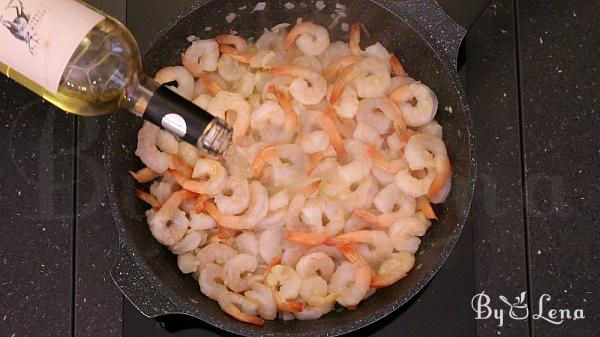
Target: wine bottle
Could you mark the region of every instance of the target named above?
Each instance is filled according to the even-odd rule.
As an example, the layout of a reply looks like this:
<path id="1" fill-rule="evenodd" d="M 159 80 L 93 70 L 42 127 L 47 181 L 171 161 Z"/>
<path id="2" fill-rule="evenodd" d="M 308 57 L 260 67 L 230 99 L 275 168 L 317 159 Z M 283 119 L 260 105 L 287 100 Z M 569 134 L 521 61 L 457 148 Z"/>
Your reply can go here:
<path id="1" fill-rule="evenodd" d="M 143 72 L 139 48 L 132 34 L 116 20 L 76 0 L 0 0 L 0 71 L 66 112 L 87 116 L 106 114 L 124 108 L 172 133 L 207 152 L 218 155 L 223 153 L 231 143 L 232 130 L 224 121 L 211 115 L 166 87 L 159 84 Z"/>

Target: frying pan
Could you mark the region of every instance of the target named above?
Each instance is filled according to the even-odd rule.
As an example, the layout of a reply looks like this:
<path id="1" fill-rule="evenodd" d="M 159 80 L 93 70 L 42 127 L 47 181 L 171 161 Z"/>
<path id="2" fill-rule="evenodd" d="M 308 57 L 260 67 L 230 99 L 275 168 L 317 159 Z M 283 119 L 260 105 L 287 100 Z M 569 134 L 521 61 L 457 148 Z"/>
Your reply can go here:
<path id="1" fill-rule="evenodd" d="M 120 252 L 111 274 L 116 284 L 127 298 L 146 316 L 153 317 L 171 314 L 182 314 L 192 316 L 225 331 L 246 336 L 334 336 L 354 331 L 386 316 L 407 302 L 429 282 L 447 258 L 459 236 L 467 217 L 474 188 L 475 176 L 475 151 L 469 112 L 456 69 L 458 51 L 466 31 L 458 24 L 433 0 L 411 0 L 390 2 L 386 0 L 325 0 L 326 8 L 321 11 L 316 10 L 314 1 L 304 0 L 305 6 L 294 0 L 295 9 L 287 10 L 282 6 L 289 0 L 268 1 L 266 10 L 249 13 L 254 4 L 243 0 L 221 1 L 200 1 L 159 34 L 146 50 L 144 58 L 147 73 L 152 74 L 165 65 L 180 64 L 179 56 L 189 43 L 185 39 L 191 35 L 206 38 L 234 29 L 246 38 L 261 36 L 264 27 L 270 27 L 283 22 L 294 22 L 299 17 L 328 26 L 337 2 L 345 4 L 347 17 L 344 22 L 363 22 L 370 34 L 363 41 L 363 47 L 379 41 L 398 56 L 411 76 L 426 83 L 437 93 L 440 105 L 437 119 L 444 128 L 444 137 L 453 166 L 452 191 L 447 201 L 435 208 L 439 219 L 422 239 L 422 244 L 416 255 L 416 266 L 407 277 L 392 286 L 378 290 L 376 294 L 361 303 L 356 311 L 336 310 L 319 319 L 317 324 L 303 321 L 267 321 L 263 327 L 256 327 L 238 321 L 225 314 L 215 302 L 203 296 L 196 281 L 178 270 L 175 256 L 153 239 L 147 227 L 144 212 L 147 207 L 133 197 L 134 182 L 127 176 L 127 170 L 141 166 L 133 153 L 136 146 L 136 131 L 142 122 L 126 114 L 115 114 L 111 117 L 106 137 L 106 175 L 111 209 L 119 232 Z M 479 0 L 461 9 L 455 6 L 447 11 L 459 14 L 464 25 L 469 24 L 486 4 L 487 0 Z M 333 29 L 332 40 L 345 40 L 347 35 L 338 27 Z M 224 18 L 231 12 L 238 13 L 238 17 L 229 25 Z M 250 7 L 242 12 L 238 8 L 243 6 Z M 211 31 L 205 32 L 204 27 L 212 27 Z"/>

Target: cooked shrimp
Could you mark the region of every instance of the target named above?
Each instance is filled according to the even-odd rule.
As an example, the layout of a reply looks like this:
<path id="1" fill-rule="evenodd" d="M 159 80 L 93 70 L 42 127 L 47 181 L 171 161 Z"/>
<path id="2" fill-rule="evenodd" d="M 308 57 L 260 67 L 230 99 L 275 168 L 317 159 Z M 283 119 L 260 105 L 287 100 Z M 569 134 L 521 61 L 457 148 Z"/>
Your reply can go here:
<path id="1" fill-rule="evenodd" d="M 215 40 L 220 44 L 227 45 L 231 45 L 235 47 L 239 52 L 244 52 L 248 49 L 248 45 L 245 39 L 241 37 L 235 35 L 231 35 L 229 34 L 227 35 L 219 35 L 215 37 Z"/>
<path id="2" fill-rule="evenodd" d="M 447 153 L 446 147 L 444 143 L 440 138 L 427 134 L 419 134 L 410 138 L 405 149 L 405 157 L 411 170 L 419 170 L 425 168 L 434 168 L 436 175 L 427 193 L 430 197 L 437 195 L 451 175 L 451 165 Z"/>
<path id="3" fill-rule="evenodd" d="M 334 61 L 340 58 L 351 54 L 348 44 L 340 41 L 337 41 L 330 44 L 323 54 L 318 57 L 325 68 L 326 68 Z"/>
<path id="4" fill-rule="evenodd" d="M 353 215 L 363 220 L 380 228 L 387 228 L 391 226 L 395 222 L 399 215 L 395 213 L 386 213 L 378 215 L 366 209 L 362 208 L 354 208 L 352 211 Z"/>
<path id="5" fill-rule="evenodd" d="M 362 24 L 360 23 L 354 23 L 351 27 L 350 33 L 349 36 L 349 46 L 351 51 L 353 55 L 357 56 L 361 56 L 363 53 L 360 47 L 361 36 Z"/>
<path id="6" fill-rule="evenodd" d="M 264 186 L 259 181 L 253 181 L 250 185 L 250 204 L 247 210 L 243 215 L 239 216 L 226 215 L 222 214 L 214 204 L 209 202 L 206 203 L 206 210 L 217 222 L 220 226 L 231 229 L 238 230 L 246 230 L 253 229 L 257 224 L 261 220 L 267 215 L 268 209 L 268 193 Z"/>
<path id="7" fill-rule="evenodd" d="M 414 255 L 407 252 L 399 252 L 391 255 L 391 257 L 384 261 L 380 266 L 377 275 L 373 276 L 371 282 L 371 288 L 379 288 L 388 286 L 393 284 L 406 276 L 409 271 L 413 268 L 415 261 Z"/>
<path id="8" fill-rule="evenodd" d="M 419 210 L 423 212 L 423 213 L 427 218 L 428 219 L 438 219 L 429 201 L 426 196 L 422 196 L 416 199 L 416 205 Z"/>
<path id="9" fill-rule="evenodd" d="M 321 55 L 326 50 L 330 43 L 329 33 L 325 27 L 320 26 L 308 21 L 306 21 L 296 25 L 288 34 L 283 41 L 283 46 L 287 49 L 291 47 L 294 42 L 301 52 L 307 55 L 316 56 Z"/>
<path id="10" fill-rule="evenodd" d="M 425 124 L 433 120 L 436 115 L 438 107 L 438 101 L 436 95 L 430 88 L 423 84 L 419 83 L 412 83 L 400 87 L 390 94 L 390 98 L 399 104 L 400 108 L 402 111 L 406 125 L 413 127 L 417 127 Z"/>
<path id="11" fill-rule="evenodd" d="M 369 245 L 368 250 L 371 253 L 376 256 L 379 261 L 383 261 L 391 255 L 393 251 L 393 247 L 386 232 L 377 230 L 362 230 L 354 232 L 340 234 L 336 238 L 330 239 L 328 243 L 332 243 L 338 245 L 345 245 L 351 243 L 360 243 Z"/>
<path id="12" fill-rule="evenodd" d="M 182 273 L 187 274 L 197 272 L 198 266 L 198 262 L 194 255 L 190 253 L 184 253 L 186 254 L 181 254 L 177 256 L 177 263 L 178 267 Z"/>
<path id="13" fill-rule="evenodd" d="M 319 60 L 314 56 L 306 55 L 302 55 L 293 59 L 291 62 L 292 65 L 296 65 L 305 67 L 312 70 L 313 71 L 320 74 L 323 70 L 323 67 Z"/>
<path id="14" fill-rule="evenodd" d="M 341 232 L 343 229 L 345 221 L 343 204 L 342 206 L 340 202 L 327 198 L 322 197 L 308 201 L 301 211 L 301 218 L 304 224 L 308 226 L 313 232 L 317 232 L 325 231 L 330 236 L 334 236 Z"/>
<path id="15" fill-rule="evenodd" d="M 379 212 L 384 213 L 396 212 L 400 216 L 412 216 L 415 212 L 416 206 L 416 202 L 415 198 L 406 195 L 394 184 L 390 184 L 383 188 L 376 196 L 373 202 L 374 206 Z"/>
<path id="16" fill-rule="evenodd" d="M 204 194 L 212 196 L 219 194 L 226 186 L 228 177 L 227 172 L 220 162 L 208 159 L 198 159 L 194 167 L 192 177 L 195 180 L 189 180 L 184 183 L 183 188 L 200 194 Z"/>
<path id="17" fill-rule="evenodd" d="M 386 65 L 389 73 L 390 72 L 392 71 L 391 64 L 389 61 L 391 56 L 390 52 L 379 42 L 376 42 L 376 43 L 372 45 L 367 47 L 365 50 L 364 55 L 368 57 L 376 57 L 380 59 L 381 63 Z"/>
<path id="18" fill-rule="evenodd" d="M 252 289 L 245 292 L 244 295 L 247 298 L 254 301 L 258 304 L 257 312 L 259 316 L 266 320 L 275 320 L 277 313 L 277 309 L 275 301 L 271 289 L 267 286 L 263 284 L 259 283 L 254 283 L 249 287 Z"/>
<path id="19" fill-rule="evenodd" d="M 417 198 L 428 194 L 433 182 L 436 178 L 436 174 L 434 169 L 426 169 L 425 176 L 421 178 L 418 178 L 412 175 L 414 174 L 409 168 L 402 170 L 395 176 L 395 182 L 398 187 L 402 190 L 402 192 L 410 196 Z"/>
<path id="20" fill-rule="evenodd" d="M 323 230 L 319 232 L 294 232 L 290 231 L 285 235 L 284 239 L 291 242 L 308 246 L 313 246 L 323 244 L 326 240 L 330 238 L 329 234 Z"/>
<path id="21" fill-rule="evenodd" d="M 283 229 L 279 228 L 273 228 L 264 230 L 259 236 L 258 243 L 258 250 L 260 255 L 265 262 L 270 263 L 282 254 Z"/>
<path id="22" fill-rule="evenodd" d="M 358 123 L 356 127 L 352 136 L 353 138 L 373 147 L 379 148 L 383 142 L 383 140 L 375 129 L 369 125 L 365 123 Z"/>
<path id="23" fill-rule="evenodd" d="M 300 297 L 310 305 L 320 307 L 330 306 L 334 304 L 339 295 L 338 293 L 334 293 L 328 294 L 328 286 L 327 281 L 319 276 L 313 275 L 314 276 L 305 277 L 302 282 L 300 293 Z"/>
<path id="24" fill-rule="evenodd" d="M 435 194 L 431 196 L 428 195 L 428 198 L 431 203 L 435 204 L 439 204 L 445 202 L 451 190 L 452 184 L 452 179 L 448 178 L 445 183 L 439 191 Z"/>
<path id="25" fill-rule="evenodd" d="M 138 183 L 142 184 L 150 182 L 159 176 L 159 174 L 147 167 L 146 167 L 137 171 L 137 172 L 133 171 L 129 171 L 129 173 Z"/>
<path id="26" fill-rule="evenodd" d="M 190 215 L 190 225 L 189 225 L 191 230 L 208 230 L 217 228 L 216 222 L 213 218 L 206 214 L 202 213 L 191 212 Z"/>
<path id="27" fill-rule="evenodd" d="M 393 52 L 390 56 L 390 62 L 393 76 L 407 76 L 407 74 L 403 66 L 399 60 Z"/>
<path id="28" fill-rule="evenodd" d="M 278 75 L 290 75 L 296 77 L 290 86 L 290 92 L 293 98 L 306 105 L 316 105 L 324 98 L 327 92 L 327 84 L 324 78 L 319 74 L 305 67 L 301 66 L 290 65 L 290 66 L 272 68 L 271 73 Z"/>
<path id="29" fill-rule="evenodd" d="M 335 104 L 339 98 L 346 84 L 353 81 L 357 91 L 357 95 L 362 98 L 371 98 L 383 96 L 386 92 L 391 82 L 391 78 L 386 65 L 381 63 L 378 57 L 367 57 L 348 67 L 341 72 L 337 79 L 332 91 L 330 103 Z"/>
<path id="30" fill-rule="evenodd" d="M 330 80 L 334 78 L 340 71 L 348 67 L 361 60 L 362 58 L 361 56 L 353 55 L 347 55 L 339 58 L 331 62 L 324 71 L 323 76 L 326 80 Z"/>
<path id="31" fill-rule="evenodd" d="M 163 152 L 171 154 L 177 154 L 178 150 L 178 142 L 174 135 L 166 131 L 162 130 L 158 133 L 156 144 L 159 149 Z"/>
<path id="32" fill-rule="evenodd" d="M 303 152 L 301 147 L 295 144 L 284 144 L 280 145 L 268 146 L 258 153 L 252 165 L 252 171 L 255 178 L 260 176 L 263 170 L 268 164 L 272 164 L 277 161 L 286 160 L 290 162 L 296 169 L 306 172 L 309 167 L 308 159 L 305 153 Z"/>
<path id="33" fill-rule="evenodd" d="M 246 273 L 251 273 L 255 271 L 257 267 L 257 260 L 255 256 L 244 254 L 239 254 L 229 259 L 224 265 L 225 281 L 226 286 L 233 291 L 240 292 L 247 290 L 249 286 L 248 279 L 242 276 Z"/>
<path id="34" fill-rule="evenodd" d="M 240 321 L 261 326 L 264 324 L 264 320 L 256 316 L 256 312 L 258 309 L 258 304 L 256 301 L 236 293 L 227 291 L 219 296 L 218 303 L 223 311 Z"/>
<path id="35" fill-rule="evenodd" d="M 227 81 L 232 82 L 238 81 L 247 72 L 245 67 L 238 62 L 230 56 L 226 54 L 222 54 L 219 59 L 218 64 L 218 72 L 221 76 L 221 77 Z"/>
<path id="36" fill-rule="evenodd" d="M 173 193 L 165 202 L 157 212 L 152 216 L 148 220 L 150 230 L 157 241 L 166 246 L 170 246 L 180 241 L 185 234 L 188 228 L 188 223 L 178 221 L 176 222 L 172 221 L 175 214 L 178 210 L 178 208 L 182 201 L 196 196 L 196 194 L 183 190 Z"/>
<path id="37" fill-rule="evenodd" d="M 168 86 L 169 88 L 190 101 L 193 97 L 194 89 L 194 80 L 192 76 L 184 67 L 178 66 L 173 66 L 169 67 L 166 67 L 162 69 L 156 74 L 154 80 L 161 84 L 173 82 L 177 82 L 177 86 Z"/>
<path id="38" fill-rule="evenodd" d="M 291 301 L 299 297 L 302 281 L 302 280 L 296 271 L 292 267 L 280 265 L 275 265 L 270 270 L 266 278 L 266 282 L 269 287 L 271 287 L 278 309 L 283 311 L 296 312 L 302 311 L 304 305 Z"/>
<path id="39" fill-rule="evenodd" d="M 226 55 L 230 57 L 236 61 L 245 64 L 250 64 L 252 59 L 252 55 L 245 53 L 243 53 L 232 47 L 228 45 L 219 45 L 219 51 L 224 55 Z"/>
<path id="40" fill-rule="evenodd" d="M 310 133 L 304 134 L 300 140 L 300 143 L 304 152 L 311 154 L 324 151 L 329 147 L 330 143 L 330 139 L 327 133 L 321 130 L 318 130 Z"/>
<path id="41" fill-rule="evenodd" d="M 242 75 L 240 79 L 232 84 L 232 91 L 237 92 L 245 98 L 249 98 L 253 94 L 255 87 L 255 75 L 248 71 L 244 70 Z"/>
<path id="42" fill-rule="evenodd" d="M 213 263 L 221 265 L 223 264 L 237 254 L 235 250 L 229 246 L 225 244 L 219 243 L 211 243 L 199 250 L 196 256 L 199 262 L 199 269 L 202 269 L 210 263 Z"/>
<path id="43" fill-rule="evenodd" d="M 186 233 L 183 239 L 177 243 L 169 247 L 172 253 L 177 255 L 186 253 L 190 252 L 199 247 L 205 243 L 207 238 L 207 233 L 204 231 L 192 231 Z M 181 216 L 185 217 L 185 213 L 181 212 Z"/>
<path id="44" fill-rule="evenodd" d="M 171 164 L 169 154 L 160 151 L 156 146 L 156 142 L 160 128 L 149 122 L 144 122 L 143 126 L 138 133 L 138 141 L 135 153 L 148 168 L 159 174 L 163 174 L 168 169 Z"/>
<path id="45" fill-rule="evenodd" d="M 254 256 L 258 256 L 258 241 L 254 232 L 247 231 L 241 233 L 235 238 L 235 242 L 239 251 L 246 254 Z"/>
<path id="46" fill-rule="evenodd" d="M 152 195 L 141 190 L 135 188 L 134 192 L 136 196 L 137 197 L 151 206 L 154 210 L 158 210 L 161 206 L 157 199 Z"/>
<path id="47" fill-rule="evenodd" d="M 333 106 L 338 116 L 344 118 L 349 119 L 354 118 L 359 110 L 359 100 L 358 95 L 356 89 L 352 86 L 345 86 L 338 100 Z"/>
<path id="48" fill-rule="evenodd" d="M 432 135 L 441 139 L 443 138 L 443 128 L 437 121 L 433 120 L 432 121 L 421 126 L 416 129 L 420 133 L 428 134 Z"/>
<path id="49" fill-rule="evenodd" d="M 229 122 L 232 119 L 228 116 L 233 114 L 233 140 L 236 144 L 247 132 L 250 125 L 250 107 L 242 95 L 224 91 L 220 91 L 210 102 L 207 109 L 211 114 L 225 119 Z"/>
<path id="50" fill-rule="evenodd" d="M 371 269 L 367 263 L 358 253 L 355 249 L 350 246 L 344 246 L 339 248 L 342 253 L 351 261 L 349 262 L 343 262 L 336 270 L 332 276 L 329 285 L 329 293 L 339 293 L 339 296 L 336 300 L 341 306 L 353 308 L 360 303 L 369 290 L 371 281 Z"/>
<path id="51" fill-rule="evenodd" d="M 258 129 L 264 127 L 267 123 L 275 125 L 282 125 L 284 121 L 285 117 L 285 113 L 280 105 L 276 102 L 269 100 L 267 100 L 257 109 L 252 112 L 251 123 L 251 127 L 254 129 Z"/>
<path id="52" fill-rule="evenodd" d="M 321 252 L 313 252 L 315 253 L 308 254 L 301 257 L 297 263 L 295 268 L 298 273 L 302 278 L 306 278 L 312 276 L 319 276 L 328 281 L 333 273 L 335 268 L 335 265 L 331 257 L 325 253 Z M 318 305 L 316 304 L 310 303 L 313 305 Z"/>
<path id="53" fill-rule="evenodd" d="M 324 113 L 323 113 L 318 116 L 316 120 L 316 124 L 328 134 L 331 144 L 334 148 L 339 156 L 343 156 L 345 153 L 345 149 L 343 141 L 338 129 L 333 120 Z"/>
<path id="54" fill-rule="evenodd" d="M 200 275 L 198 279 L 201 291 L 204 294 L 208 297 L 214 300 L 218 300 L 221 295 L 227 292 L 227 288 L 224 284 L 224 278 L 225 278 L 222 266 L 213 263 L 209 263 L 203 268 L 199 268 L 200 272 Z"/>
<path id="55" fill-rule="evenodd" d="M 319 179 L 303 187 L 290 201 L 287 212 L 286 219 L 286 223 L 288 227 L 293 226 L 299 222 L 298 217 L 308 198 L 320 188 L 321 182 Z"/>
<path id="56" fill-rule="evenodd" d="M 200 82 L 212 95 L 215 95 L 222 91 L 227 87 L 222 83 L 217 82 L 214 78 L 211 79 L 210 74 L 202 74 L 199 79 L 196 83 Z M 194 100 L 194 103 L 200 106 L 204 106 L 208 107 L 210 100 L 206 103 L 198 101 L 202 98 L 203 100 L 205 96 L 200 96 Z M 220 76 L 217 78 L 221 78 Z M 213 98 L 209 96 L 212 99 Z"/>
<path id="57" fill-rule="evenodd" d="M 197 40 L 192 43 L 182 56 L 182 63 L 189 73 L 198 78 L 203 72 L 212 72 L 217 70 L 217 66 L 219 55 L 218 43 L 213 40 Z"/>
<path id="58" fill-rule="evenodd" d="M 248 208 L 250 201 L 250 191 L 249 184 L 247 179 L 235 176 L 231 176 L 228 181 L 226 186 L 223 191 L 215 196 L 215 204 L 221 213 L 227 215 L 237 215 L 243 212 Z"/>
<path id="59" fill-rule="evenodd" d="M 390 123 L 394 126 L 394 130 L 402 141 L 408 141 L 408 131 L 402 112 L 394 102 L 387 98 L 368 98 L 362 100 L 359 105 L 357 117 L 357 121 L 368 124 L 377 130 L 380 135 L 386 134 L 390 128 Z"/>

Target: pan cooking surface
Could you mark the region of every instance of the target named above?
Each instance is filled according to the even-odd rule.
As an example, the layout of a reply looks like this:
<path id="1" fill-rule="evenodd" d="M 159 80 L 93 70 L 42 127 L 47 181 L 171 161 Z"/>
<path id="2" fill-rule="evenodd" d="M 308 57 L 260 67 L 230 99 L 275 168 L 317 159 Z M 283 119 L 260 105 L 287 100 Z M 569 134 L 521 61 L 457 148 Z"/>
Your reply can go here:
<path id="1" fill-rule="evenodd" d="M 362 302 L 358 309 L 353 311 L 334 311 L 315 322 L 289 321 L 268 322 L 261 328 L 238 322 L 221 311 L 217 303 L 206 299 L 199 291 L 196 281 L 178 271 L 175 256 L 153 239 L 147 227 L 144 215 L 145 206 L 133 197 L 134 182 L 127 176 L 127 170 L 139 167 L 139 161 L 133 154 L 136 144 L 135 130 L 139 129 L 142 123 L 126 114 L 115 114 L 112 118 L 107 136 L 107 178 L 112 209 L 119 229 L 122 250 L 121 257 L 112 273 L 114 278 L 126 295 L 145 315 L 156 316 L 171 313 L 182 313 L 191 315 L 224 330 L 245 335 L 336 335 L 355 330 L 384 317 L 405 303 L 427 283 L 443 263 L 459 235 L 467 215 L 475 175 L 472 157 L 472 146 L 468 127 L 469 123 L 463 104 L 463 99 L 456 74 L 419 34 L 400 17 L 370 1 L 359 1 L 347 4 L 348 23 L 359 21 L 364 23 L 370 35 L 363 38 L 365 45 L 379 41 L 399 57 L 410 74 L 426 82 L 437 94 L 441 105 L 437 118 L 444 128 L 444 137 L 453 166 L 453 190 L 448 200 L 435 210 L 440 219 L 427 233 L 417 255 L 416 266 L 405 279 L 390 287 L 378 290 L 374 296 Z M 183 17 L 153 42 L 144 59 L 147 73 L 153 74 L 163 66 L 179 63 L 179 55 L 188 45 L 187 36 L 194 35 L 200 38 L 211 37 L 219 33 L 234 30 L 246 38 L 260 36 L 264 27 L 270 27 L 283 22 L 294 22 L 299 17 L 328 26 L 336 1 L 326 1 L 327 8 L 320 12 L 307 0 L 307 7 L 298 6 L 286 11 L 282 5 L 289 1 L 269 1 L 266 10 L 251 13 L 237 9 L 245 5 L 246 1 L 213 1 L 200 3 L 198 9 Z M 332 31 L 332 40 L 346 39 L 338 24 Z M 231 12 L 238 14 L 230 25 L 224 19 Z M 211 31 L 205 31 L 205 27 L 211 27 Z"/>

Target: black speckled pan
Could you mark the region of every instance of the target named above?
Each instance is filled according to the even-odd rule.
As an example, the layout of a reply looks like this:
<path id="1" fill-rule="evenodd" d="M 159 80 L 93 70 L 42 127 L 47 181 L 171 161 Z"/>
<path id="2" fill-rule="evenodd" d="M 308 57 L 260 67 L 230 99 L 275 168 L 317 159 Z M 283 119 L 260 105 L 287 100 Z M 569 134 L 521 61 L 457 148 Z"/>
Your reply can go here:
<path id="1" fill-rule="evenodd" d="M 188 44 L 186 38 L 191 35 L 207 38 L 222 32 L 237 31 L 246 38 L 260 36 L 264 27 L 270 27 L 283 22 L 294 22 L 299 17 L 328 26 L 336 3 L 346 4 L 348 17 L 345 22 L 363 21 L 370 35 L 362 46 L 379 41 L 398 56 L 411 76 L 429 85 L 438 95 L 440 106 L 437 118 L 444 128 L 444 136 L 453 165 L 452 191 L 446 203 L 436 208 L 439 219 L 427 233 L 417 254 L 416 266 L 405 279 L 390 287 L 379 290 L 375 295 L 362 302 L 356 311 L 337 310 L 332 312 L 315 322 L 277 320 L 258 327 L 237 321 L 222 312 L 217 303 L 203 296 L 196 281 L 178 271 L 175 256 L 153 239 L 147 227 L 144 213 L 146 206 L 135 199 L 132 192 L 135 186 L 126 171 L 141 166 L 133 153 L 136 146 L 136 132 L 142 121 L 127 114 L 116 114 L 112 117 L 107 135 L 106 160 L 107 183 L 112 210 L 119 233 L 121 251 L 112 271 L 112 277 L 125 296 L 145 315 L 152 317 L 175 313 L 189 315 L 228 332 L 249 336 L 335 336 L 354 331 L 386 316 L 404 304 L 423 288 L 443 264 L 461 233 L 468 214 L 475 181 L 474 143 L 469 112 L 456 70 L 456 58 L 465 30 L 454 21 L 432 0 L 413 0 L 404 2 L 349 0 L 325 1 L 327 7 L 321 11 L 316 10 L 314 1 L 305 0 L 303 7 L 298 0 L 294 9 L 286 10 L 283 6 L 288 0 L 269 1 L 264 11 L 249 13 L 254 3 L 241 0 L 201 1 L 155 39 L 144 58 L 147 73 L 154 74 L 161 66 L 179 64 L 180 54 Z M 333 31 L 334 39 L 347 39 L 339 24 Z M 224 19 L 229 12 L 238 12 L 238 16 L 229 26 Z M 242 11 L 237 9 L 247 4 L 249 9 Z M 212 27 L 211 31 L 205 32 L 204 27 Z"/>

